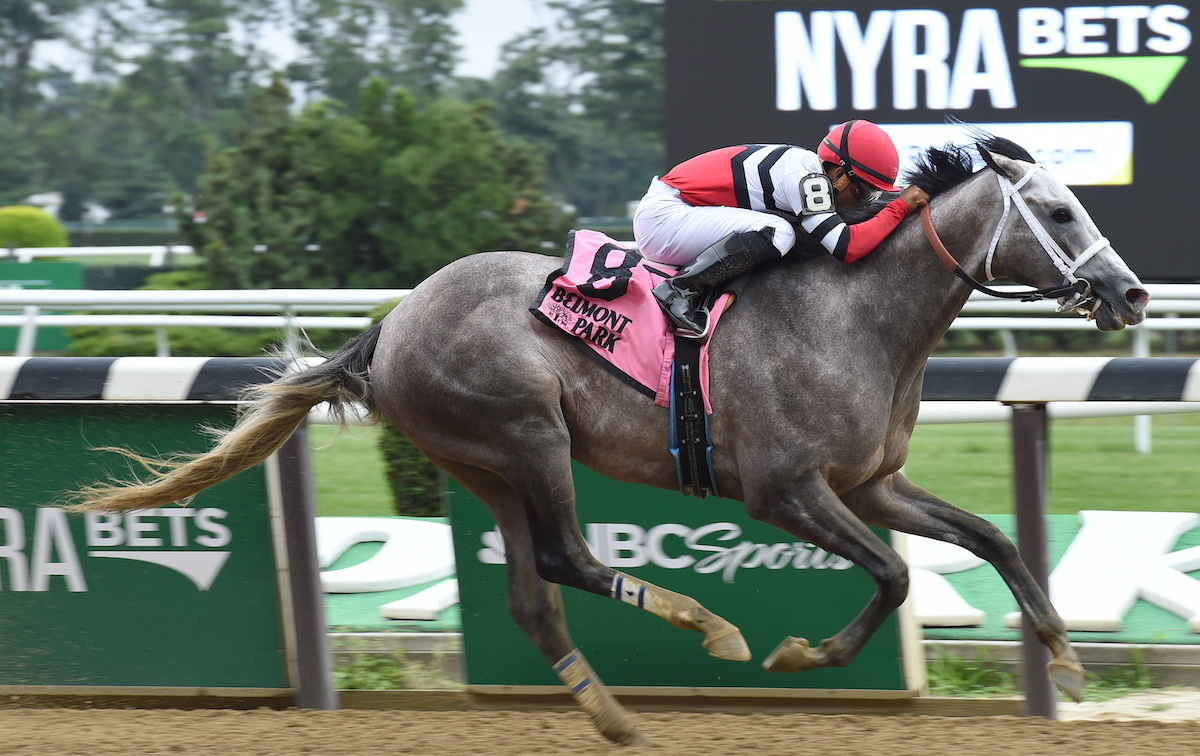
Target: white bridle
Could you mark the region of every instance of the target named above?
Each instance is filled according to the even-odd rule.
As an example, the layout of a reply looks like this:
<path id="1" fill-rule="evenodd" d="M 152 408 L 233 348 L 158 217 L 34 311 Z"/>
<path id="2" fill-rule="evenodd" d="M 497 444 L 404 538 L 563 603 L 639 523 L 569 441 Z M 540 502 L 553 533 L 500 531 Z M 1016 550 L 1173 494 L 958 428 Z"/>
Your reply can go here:
<path id="1" fill-rule="evenodd" d="M 1013 182 L 1000 172 L 996 172 L 1004 203 L 1003 213 L 990 243 L 985 262 L 985 273 L 989 281 L 993 280 L 992 263 L 999 240 L 1008 220 L 1011 207 L 1015 204 L 1018 210 L 1056 268 L 1061 272 L 1068 283 L 1073 284 L 1081 280 L 1087 285 L 1086 290 L 1060 300 L 1058 312 L 1080 309 L 1091 319 L 1102 300 L 1094 297 L 1094 303 L 1090 310 L 1082 307 L 1092 295 L 1090 283 L 1076 276 L 1076 271 L 1097 253 L 1110 246 L 1108 239 L 1102 236 L 1074 259 L 1064 252 L 1035 217 L 1018 191 L 1031 179 L 1036 171 L 1044 166 L 1034 163 L 1018 182 Z"/>

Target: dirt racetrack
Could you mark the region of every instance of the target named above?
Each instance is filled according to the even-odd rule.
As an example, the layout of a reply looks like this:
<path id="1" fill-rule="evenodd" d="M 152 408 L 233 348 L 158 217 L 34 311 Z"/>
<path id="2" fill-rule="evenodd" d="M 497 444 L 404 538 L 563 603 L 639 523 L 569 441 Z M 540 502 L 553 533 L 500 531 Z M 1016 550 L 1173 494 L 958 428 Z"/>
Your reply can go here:
<path id="1" fill-rule="evenodd" d="M 1200 752 L 1200 721 L 1050 721 L 1014 717 L 844 716 L 840 715 L 644 713 L 635 714 L 653 746 L 626 750 L 601 740 L 582 713 L 513 711 L 479 712 L 351 711 L 323 712 L 254 710 L 236 711 L 12 709 L 0 711 L 0 752 L 6 756 L 140 756 L 185 754 L 191 756 L 370 756 L 374 754 L 526 756 L 533 754 L 599 754 L 644 753 L 665 756 L 805 755 L 852 756 L 1031 756 L 1044 754 L 1058 756 L 1192 756 Z"/>

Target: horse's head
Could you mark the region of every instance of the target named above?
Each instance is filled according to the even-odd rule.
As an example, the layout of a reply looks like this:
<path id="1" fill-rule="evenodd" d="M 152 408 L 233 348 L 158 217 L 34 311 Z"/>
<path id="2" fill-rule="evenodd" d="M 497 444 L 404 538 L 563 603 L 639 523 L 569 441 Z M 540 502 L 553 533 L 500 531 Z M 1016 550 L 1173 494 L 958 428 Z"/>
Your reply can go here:
<path id="1" fill-rule="evenodd" d="M 1117 330 L 1143 322 L 1150 296 L 1140 281 L 1102 235 L 1081 203 L 1064 183 L 1039 164 L 1023 159 L 1028 153 L 1004 155 L 999 150 L 1013 143 L 994 138 L 978 145 L 980 153 L 995 175 L 992 179 L 981 176 L 977 180 L 998 182 L 1004 201 L 1005 211 L 985 263 L 987 276 L 1003 275 L 1016 282 L 1040 288 L 1078 282 L 1079 295 L 1060 298 L 1063 309 L 1073 309 L 1093 317 L 1101 331 Z"/>

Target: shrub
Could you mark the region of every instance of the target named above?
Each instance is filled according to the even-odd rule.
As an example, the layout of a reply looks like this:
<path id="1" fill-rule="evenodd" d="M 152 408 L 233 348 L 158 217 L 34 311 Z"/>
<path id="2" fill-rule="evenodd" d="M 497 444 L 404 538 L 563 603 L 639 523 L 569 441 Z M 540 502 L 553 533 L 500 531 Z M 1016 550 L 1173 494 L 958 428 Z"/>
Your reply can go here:
<path id="1" fill-rule="evenodd" d="M 202 271 L 193 269 L 184 269 L 155 273 L 148 276 L 140 288 L 144 290 L 207 290 L 212 288 L 208 275 Z"/>
<path id="2" fill-rule="evenodd" d="M 69 244 L 67 232 L 58 220 L 38 207 L 20 205 L 14 206 L 0 207 L 0 247 L 65 247 Z"/>
<path id="3" fill-rule="evenodd" d="M 379 445 L 384 461 L 388 484 L 392 493 L 395 510 L 399 515 L 414 516 L 442 516 L 446 515 L 445 498 L 439 471 L 407 438 L 390 425 L 384 424 L 381 430 Z"/>
<path id="4" fill-rule="evenodd" d="M 210 327 L 173 327 L 165 329 L 172 356 L 260 356 L 280 338 L 275 329 L 229 329 Z M 125 328 L 82 326 L 69 329 L 71 338 L 70 353 L 76 356 L 147 356 L 156 354 L 156 340 L 155 329 L 148 327 L 129 327 Z M 177 270 L 158 273 L 148 276 L 141 290 L 202 290 L 210 288 L 207 274 L 196 270 Z"/>
<path id="5" fill-rule="evenodd" d="M 171 355 L 179 357 L 234 357 L 261 356 L 280 340 L 280 334 L 274 329 L 229 329 L 210 327 L 168 327 L 166 331 Z M 143 327 L 78 326 L 67 329 L 71 339 L 70 354 L 74 356 L 152 356 L 156 354 L 155 328 Z"/>
<path id="6" fill-rule="evenodd" d="M 279 349 L 284 335 L 276 328 L 168 327 L 166 333 L 171 355 L 183 357 L 248 357 L 263 356 Z M 149 327 L 129 327 L 125 328 L 82 326 L 67 329 L 71 338 L 70 353 L 75 356 L 148 356 L 156 354 L 156 330 Z M 140 290 L 206 290 L 212 287 L 207 274 L 194 268 L 153 274 L 147 277 Z M 308 332 L 308 337 L 320 349 L 331 352 L 355 334 L 329 329 L 319 329 Z"/>

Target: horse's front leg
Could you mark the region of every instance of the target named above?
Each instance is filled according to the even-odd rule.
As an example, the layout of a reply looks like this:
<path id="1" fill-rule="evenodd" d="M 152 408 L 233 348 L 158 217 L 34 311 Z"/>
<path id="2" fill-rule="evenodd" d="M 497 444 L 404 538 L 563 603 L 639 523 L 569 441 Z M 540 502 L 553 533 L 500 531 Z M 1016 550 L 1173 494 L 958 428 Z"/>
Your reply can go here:
<path id="1" fill-rule="evenodd" d="M 863 520 L 871 524 L 960 545 L 991 564 L 1007 584 L 1038 637 L 1050 650 L 1053 657 L 1049 665 L 1050 676 L 1061 690 L 1077 702 L 1081 700 L 1084 684 L 1084 671 L 1069 641 L 1064 623 L 1022 561 L 1014 544 L 990 522 L 953 506 L 914 484 L 902 475 L 897 473 L 875 484 L 862 487 L 845 496 L 847 502 Z"/>
<path id="2" fill-rule="evenodd" d="M 769 671 L 793 672 L 828 666 L 847 666 L 882 623 L 905 599 L 908 589 L 908 570 L 902 558 L 881 540 L 846 507 L 821 476 L 815 473 L 782 495 L 777 491 L 757 496 L 751 493 L 747 494 L 747 512 L 754 518 L 771 524 L 826 551 L 846 558 L 868 571 L 877 583 L 877 590 L 862 611 L 842 631 L 812 648 L 804 638 L 787 637 L 762 664 Z"/>

